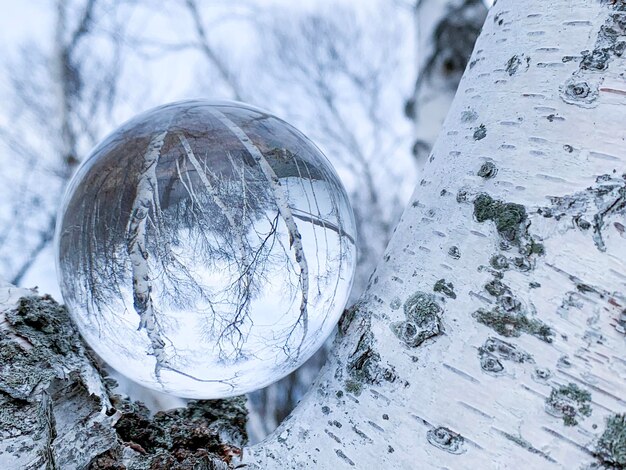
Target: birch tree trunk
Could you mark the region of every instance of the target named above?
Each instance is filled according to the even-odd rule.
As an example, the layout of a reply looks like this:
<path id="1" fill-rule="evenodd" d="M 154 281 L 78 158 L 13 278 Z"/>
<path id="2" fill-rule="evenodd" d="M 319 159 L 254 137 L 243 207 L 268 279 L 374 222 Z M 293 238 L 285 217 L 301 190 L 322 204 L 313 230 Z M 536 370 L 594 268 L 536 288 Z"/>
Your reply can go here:
<path id="1" fill-rule="evenodd" d="M 416 140 L 413 147 L 418 169 L 422 168 L 441 128 L 487 13 L 487 9 L 481 0 L 415 0 L 410 7 L 415 26 L 416 50 L 414 66 L 417 73 L 415 88 L 405 107 L 406 113 L 413 123 Z M 381 151 L 382 145 L 368 157 L 367 143 L 358 138 L 342 119 L 341 106 L 337 108 L 336 99 L 332 97 L 326 103 L 331 115 L 340 121 L 337 125 L 331 119 L 319 118 L 330 128 L 343 128 L 345 132 L 339 132 L 339 139 L 348 140 L 352 162 L 348 167 L 354 173 L 364 172 L 362 180 L 370 197 L 355 196 L 353 205 L 361 239 L 359 264 L 353 286 L 352 300 L 358 298 L 366 286 L 368 277 L 376 266 L 393 228 L 385 221 L 396 220 L 397 210 L 381 212 L 381 208 L 394 206 L 380 187 L 376 187 L 372 179 L 381 169 L 375 165 L 370 165 L 372 154 L 375 161 L 380 161 L 381 155 L 389 157 L 389 151 Z M 309 388 L 312 379 L 326 360 L 326 350 L 319 352 L 300 370 L 250 397 L 250 433 L 252 442 L 257 442 L 275 429 L 282 419 L 295 407 L 303 392 Z M 332 87 L 332 70 L 324 63 L 310 63 L 310 54 L 296 54 L 296 63 L 306 63 L 306 67 L 324 75 L 326 70 Z M 332 48 L 337 41 L 348 45 L 360 38 L 347 31 L 342 34 L 331 36 Z M 376 96 L 381 90 L 372 91 L 362 87 L 356 92 L 363 102 L 376 102 Z M 368 116 L 374 128 L 384 127 L 384 123 L 377 121 L 375 113 Z M 318 48 L 319 24 L 313 36 L 307 39 Z M 278 20 L 280 34 L 284 34 L 283 21 Z M 342 61 L 350 61 L 351 54 L 345 53 Z M 330 24 L 343 22 L 339 19 L 332 20 Z M 275 67 L 282 72 L 284 64 Z M 380 106 L 373 106 L 380 114 Z M 290 396 L 284 404 L 284 395 Z M 284 37 L 281 43 L 289 44 Z M 356 46 L 352 44 L 352 56 Z M 303 29 L 296 26 L 298 33 Z"/>
<path id="2" fill-rule="evenodd" d="M 490 13 L 456 97 L 417 189 L 361 302 L 345 316 L 330 359 L 309 394 L 268 440 L 245 451 L 245 461 L 260 468 L 573 468 L 587 465 L 624 466 L 626 392 L 625 329 L 626 246 L 625 241 L 626 185 L 623 117 L 626 109 L 625 62 L 622 56 L 626 31 L 626 4 L 583 0 L 499 0 Z"/>
<path id="3" fill-rule="evenodd" d="M 265 469 L 320 468 L 623 468 L 626 464 L 626 339 L 626 186 L 623 118 L 626 95 L 623 52 L 626 48 L 626 5 L 623 1 L 555 0 L 500 0 L 490 13 L 441 134 L 405 214 L 360 303 L 345 315 L 331 357 L 310 392 L 287 420 L 264 443 L 245 449 L 240 466 Z M 58 307 L 49 299 L 19 298 L 30 293 L 4 286 L 0 291 L 0 351 L 3 355 L 0 370 L 0 461 L 2 468 L 224 468 L 239 451 L 224 444 L 244 442 L 236 432 L 241 406 L 237 402 L 201 403 L 151 419 L 134 406 L 111 396 L 95 364 Z"/>

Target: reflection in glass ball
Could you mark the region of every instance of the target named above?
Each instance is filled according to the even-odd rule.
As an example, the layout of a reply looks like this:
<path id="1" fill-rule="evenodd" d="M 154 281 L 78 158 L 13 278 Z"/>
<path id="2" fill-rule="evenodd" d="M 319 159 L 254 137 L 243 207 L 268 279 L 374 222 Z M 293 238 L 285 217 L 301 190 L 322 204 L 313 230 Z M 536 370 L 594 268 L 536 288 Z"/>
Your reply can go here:
<path id="1" fill-rule="evenodd" d="M 182 397 L 216 398 L 240 394 L 269 385 L 297 368 L 323 344 L 340 317 L 348 297 L 356 261 L 355 226 L 347 196 L 335 172 L 318 148 L 289 124 L 261 110 L 240 103 L 191 100 L 170 104 L 145 112 L 120 127 L 94 150 L 72 178 L 61 208 L 57 226 L 57 266 L 64 299 L 86 342 L 112 367 L 142 385 Z"/>

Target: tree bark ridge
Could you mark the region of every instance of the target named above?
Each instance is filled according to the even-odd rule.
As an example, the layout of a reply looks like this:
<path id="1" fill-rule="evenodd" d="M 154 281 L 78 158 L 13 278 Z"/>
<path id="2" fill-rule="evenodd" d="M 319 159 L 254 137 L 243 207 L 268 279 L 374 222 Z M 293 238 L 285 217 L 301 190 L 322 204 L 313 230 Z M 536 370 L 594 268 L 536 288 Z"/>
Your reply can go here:
<path id="1" fill-rule="evenodd" d="M 82 342 L 65 309 L 47 296 L 39 297 L 32 291 L 7 285 L 0 285 L 0 468 L 61 470 L 86 469 L 112 470 L 167 469 L 227 469 L 232 458 L 240 456 L 241 448 L 247 439 L 245 431 L 246 416 L 245 399 L 240 397 L 227 400 L 191 401 L 187 407 L 158 413 L 152 417 L 142 403 L 133 403 L 114 393 L 115 383 L 98 364 L 93 355 Z"/>

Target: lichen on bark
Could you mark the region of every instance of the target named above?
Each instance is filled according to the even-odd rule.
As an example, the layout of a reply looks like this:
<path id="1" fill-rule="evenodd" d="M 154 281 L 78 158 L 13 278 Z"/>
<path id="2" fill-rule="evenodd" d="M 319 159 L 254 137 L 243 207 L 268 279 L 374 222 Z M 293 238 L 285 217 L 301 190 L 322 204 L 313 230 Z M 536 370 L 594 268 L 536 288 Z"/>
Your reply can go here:
<path id="1" fill-rule="evenodd" d="M 507 203 L 493 199 L 492 197 L 485 193 L 480 193 L 474 201 L 474 213 L 476 220 L 480 223 L 487 221 L 493 221 L 500 236 L 506 240 L 516 245 L 520 244 L 523 231 L 522 223 L 526 221 L 527 217 L 526 211 L 523 205 L 514 203 Z"/>
<path id="2" fill-rule="evenodd" d="M 626 468 L 626 412 L 619 414 L 614 414 L 608 417 L 605 429 L 596 444 L 594 453 L 598 459 L 600 464 L 605 468 Z"/>
<path id="3" fill-rule="evenodd" d="M 448 282 L 444 279 L 439 279 L 435 284 L 432 291 L 440 293 L 451 299 L 456 299 L 456 294 L 454 290 L 454 286 L 452 282 Z"/>
<path id="4" fill-rule="evenodd" d="M 506 337 L 518 337 L 523 333 L 530 334 L 544 341 L 549 343 L 553 341 L 554 332 L 551 328 L 539 319 L 532 316 L 528 310 L 524 305 L 513 293 L 509 286 L 505 284 L 499 279 L 495 279 L 485 284 L 485 290 L 496 299 L 496 305 L 490 309 L 482 308 L 477 310 L 473 315 L 477 321 L 491 328 L 498 333 Z"/>
<path id="5" fill-rule="evenodd" d="M 440 318 L 443 313 L 443 309 L 436 301 L 433 295 L 424 292 L 418 291 L 406 300 L 404 307 L 404 311 L 406 320 L 391 323 L 390 328 L 395 335 L 409 347 L 414 348 L 418 346 L 428 339 L 438 335 L 442 332 L 442 327 Z M 445 287 L 449 297 L 454 293 L 451 287 L 446 285 Z"/>
<path id="6" fill-rule="evenodd" d="M 546 412 L 552 415 L 563 419 L 565 426 L 576 426 L 580 420 L 590 416 L 592 412 L 591 404 L 591 393 L 573 383 L 567 385 L 563 385 L 557 388 L 553 388 L 545 403 Z"/>

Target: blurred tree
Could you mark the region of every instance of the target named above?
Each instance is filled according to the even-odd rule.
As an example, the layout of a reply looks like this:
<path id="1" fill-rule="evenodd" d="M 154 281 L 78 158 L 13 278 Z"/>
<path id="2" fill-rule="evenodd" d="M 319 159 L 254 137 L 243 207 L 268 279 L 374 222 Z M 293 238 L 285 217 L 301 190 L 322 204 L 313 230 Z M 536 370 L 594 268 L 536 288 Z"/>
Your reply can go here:
<path id="1" fill-rule="evenodd" d="M 1 197 L 4 203 L 0 216 L 0 273 L 18 285 L 39 255 L 51 243 L 54 233 L 56 211 L 65 184 L 82 157 L 102 136 L 102 125 L 110 116 L 116 101 L 122 58 L 123 23 L 117 20 L 116 7 L 118 2 L 111 0 L 56 0 L 55 5 L 54 32 L 51 44 L 44 47 L 31 43 L 22 48 L 18 57 L 13 57 L 7 67 L 9 85 L 6 114 L 12 117 L 6 124 L 0 126 L 0 143 L 7 150 L 0 153 L 1 179 Z M 91 55 L 92 48 L 97 48 L 102 52 Z"/>
<path id="2" fill-rule="evenodd" d="M 483 0 L 417 0 L 410 5 L 414 18 L 416 34 L 417 66 L 417 77 L 413 94 L 406 102 L 405 113 L 414 123 L 414 138 L 413 153 L 420 169 L 424 166 L 456 92 L 461 77 L 466 67 L 475 42 L 480 32 L 486 16 L 487 10 Z"/>

